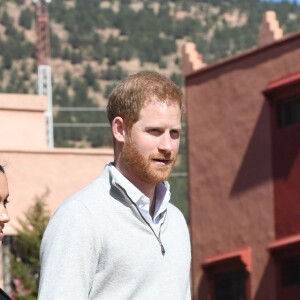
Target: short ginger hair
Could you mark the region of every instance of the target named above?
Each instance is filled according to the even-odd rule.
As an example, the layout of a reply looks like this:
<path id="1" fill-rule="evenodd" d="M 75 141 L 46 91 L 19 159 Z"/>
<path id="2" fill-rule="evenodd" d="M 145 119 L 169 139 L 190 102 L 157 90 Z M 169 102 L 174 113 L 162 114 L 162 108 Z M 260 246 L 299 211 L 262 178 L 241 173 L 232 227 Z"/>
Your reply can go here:
<path id="1" fill-rule="evenodd" d="M 174 83 L 165 76 L 153 71 L 144 71 L 128 76 L 126 79 L 119 83 L 109 96 L 107 107 L 107 113 L 110 124 L 112 124 L 113 119 L 118 116 L 122 118 L 129 129 L 131 128 L 134 123 L 138 121 L 140 111 L 147 101 L 151 101 L 152 100 L 169 103 L 177 103 L 181 111 L 183 111 L 183 94 L 181 89 Z"/>

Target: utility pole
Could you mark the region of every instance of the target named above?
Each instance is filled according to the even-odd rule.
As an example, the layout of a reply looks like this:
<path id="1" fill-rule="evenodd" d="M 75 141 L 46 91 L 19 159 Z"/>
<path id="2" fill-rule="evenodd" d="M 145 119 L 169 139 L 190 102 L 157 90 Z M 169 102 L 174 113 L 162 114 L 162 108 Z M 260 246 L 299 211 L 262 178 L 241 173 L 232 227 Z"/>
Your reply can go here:
<path id="1" fill-rule="evenodd" d="M 35 6 L 35 15 L 36 37 L 36 51 L 38 67 L 38 95 L 46 95 L 48 99 L 48 107 L 46 112 L 47 128 L 47 141 L 48 147 L 52 148 L 54 147 L 53 126 L 53 116 L 52 93 L 52 80 L 51 76 L 50 55 L 49 23 L 48 6 L 51 0 L 32 0 Z"/>

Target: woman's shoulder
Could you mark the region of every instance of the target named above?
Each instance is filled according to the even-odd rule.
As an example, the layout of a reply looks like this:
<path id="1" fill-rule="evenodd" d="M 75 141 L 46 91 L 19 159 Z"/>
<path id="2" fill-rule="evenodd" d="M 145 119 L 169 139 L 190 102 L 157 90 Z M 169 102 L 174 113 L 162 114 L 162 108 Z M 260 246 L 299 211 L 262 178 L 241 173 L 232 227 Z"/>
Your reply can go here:
<path id="1" fill-rule="evenodd" d="M 11 300 L 11 299 L 0 287 L 0 300 Z"/>

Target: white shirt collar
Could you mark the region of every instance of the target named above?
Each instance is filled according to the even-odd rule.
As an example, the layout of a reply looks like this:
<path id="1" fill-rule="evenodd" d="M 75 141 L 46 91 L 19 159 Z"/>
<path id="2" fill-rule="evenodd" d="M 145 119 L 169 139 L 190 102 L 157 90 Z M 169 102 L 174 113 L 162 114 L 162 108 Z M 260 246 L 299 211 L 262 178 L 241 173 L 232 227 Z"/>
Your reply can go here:
<path id="1" fill-rule="evenodd" d="M 116 168 L 113 163 L 109 163 L 108 166 L 116 181 L 125 189 L 127 194 L 130 198 L 136 205 L 141 213 L 150 225 L 159 225 L 165 212 L 171 196 L 169 183 L 167 181 L 159 183 L 156 188 L 156 202 L 154 216 L 153 221 L 149 213 L 150 205 L 150 199 L 146 196 L 134 185 L 118 170 Z"/>

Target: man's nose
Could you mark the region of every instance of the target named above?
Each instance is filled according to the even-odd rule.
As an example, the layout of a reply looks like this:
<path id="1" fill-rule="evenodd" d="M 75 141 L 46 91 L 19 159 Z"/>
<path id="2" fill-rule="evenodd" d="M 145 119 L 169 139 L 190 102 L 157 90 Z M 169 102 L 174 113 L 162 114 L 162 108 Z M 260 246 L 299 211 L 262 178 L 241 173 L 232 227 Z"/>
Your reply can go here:
<path id="1" fill-rule="evenodd" d="M 172 140 L 170 134 L 167 132 L 164 133 L 164 134 L 160 136 L 160 138 L 159 149 L 163 151 L 170 152 L 172 151 Z"/>

